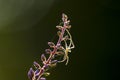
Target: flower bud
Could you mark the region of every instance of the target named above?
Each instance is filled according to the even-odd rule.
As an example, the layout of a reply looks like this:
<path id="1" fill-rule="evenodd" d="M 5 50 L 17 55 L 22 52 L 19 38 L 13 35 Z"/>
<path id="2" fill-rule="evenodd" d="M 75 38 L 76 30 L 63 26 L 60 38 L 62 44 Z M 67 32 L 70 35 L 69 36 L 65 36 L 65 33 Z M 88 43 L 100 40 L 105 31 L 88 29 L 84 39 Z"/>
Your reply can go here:
<path id="1" fill-rule="evenodd" d="M 65 22 L 66 27 L 69 26 L 70 20 L 69 20 Z"/>
<path id="2" fill-rule="evenodd" d="M 37 69 L 40 68 L 41 68 L 39 64 L 38 63 L 34 61 L 33 63 L 36 69 L 37 67 Z"/>
<path id="3" fill-rule="evenodd" d="M 66 14 L 64 14 L 63 12 L 62 17 L 63 22 L 66 22 L 68 18 Z"/>
<path id="4" fill-rule="evenodd" d="M 34 72 L 32 68 L 30 68 L 30 70 L 28 72 L 28 78 L 31 80 L 32 80 L 32 79 L 34 76 Z"/>
<path id="5" fill-rule="evenodd" d="M 46 60 L 46 58 L 44 54 L 41 55 L 41 59 L 44 63 Z"/>
<path id="6" fill-rule="evenodd" d="M 55 44 L 52 42 L 48 42 L 48 45 L 53 48 L 54 46 L 55 48 Z"/>
<path id="7" fill-rule="evenodd" d="M 59 28 L 57 29 L 62 30 L 62 26 L 56 26 L 56 28 Z"/>
<path id="8" fill-rule="evenodd" d="M 50 49 L 46 49 L 45 51 L 48 55 L 49 54 L 52 52 Z"/>

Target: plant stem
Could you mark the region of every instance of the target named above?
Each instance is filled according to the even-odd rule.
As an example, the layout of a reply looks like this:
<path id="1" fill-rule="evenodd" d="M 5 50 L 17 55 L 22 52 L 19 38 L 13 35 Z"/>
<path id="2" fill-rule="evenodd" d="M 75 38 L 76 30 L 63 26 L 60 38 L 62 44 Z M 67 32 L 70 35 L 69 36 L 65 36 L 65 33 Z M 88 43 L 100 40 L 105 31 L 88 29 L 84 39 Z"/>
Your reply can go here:
<path id="1" fill-rule="evenodd" d="M 64 32 L 65 34 L 66 26 L 64 22 L 64 27 L 63 25 L 62 30 L 56 45 L 53 50 L 50 54 L 50 55 L 46 62 L 40 70 L 38 79 L 36 80 L 39 80 L 43 74 L 45 70 L 46 64 L 47 66 L 50 62 L 52 58 L 55 54 L 57 52 L 58 46 L 59 45 L 60 45 L 63 38 Z"/>

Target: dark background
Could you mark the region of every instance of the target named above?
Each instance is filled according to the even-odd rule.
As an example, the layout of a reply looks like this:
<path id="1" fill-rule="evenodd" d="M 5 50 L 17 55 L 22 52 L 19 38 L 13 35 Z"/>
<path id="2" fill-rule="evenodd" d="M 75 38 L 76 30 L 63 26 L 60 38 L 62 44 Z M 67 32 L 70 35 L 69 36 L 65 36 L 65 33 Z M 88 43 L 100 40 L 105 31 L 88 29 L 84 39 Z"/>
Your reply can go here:
<path id="1" fill-rule="evenodd" d="M 119 9 L 120 11 L 119 0 L 54 0 L 17 0 L 0 0 L 0 5 L 1 3 L 0 10 L 0 65 L 0 80 L 28 80 L 27 75 L 27 73 L 33 62 L 34 61 L 40 62 L 40 55 L 45 52 L 43 51 L 48 47 L 47 42 L 56 39 L 55 37 L 57 31 L 58 30 L 54 27 L 59 24 L 61 18 L 61 14 L 63 13 L 67 14 L 71 21 L 71 23 L 72 27 L 70 31 L 73 37 L 73 40 L 75 44 L 75 49 L 69 54 L 70 60 L 68 66 L 65 66 L 64 63 L 57 65 L 57 67 L 51 70 L 51 75 L 46 79 L 49 80 L 118 80 L 120 73 L 118 69 L 119 69 L 120 51 L 119 43 L 120 39 L 119 38 L 120 14 Z"/>

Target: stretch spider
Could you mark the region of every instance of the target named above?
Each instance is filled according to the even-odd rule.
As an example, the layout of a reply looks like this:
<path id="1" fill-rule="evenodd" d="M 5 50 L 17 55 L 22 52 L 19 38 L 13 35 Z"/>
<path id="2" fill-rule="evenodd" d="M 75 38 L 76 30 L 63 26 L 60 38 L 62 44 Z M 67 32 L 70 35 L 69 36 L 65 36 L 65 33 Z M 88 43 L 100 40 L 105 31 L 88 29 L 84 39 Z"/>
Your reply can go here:
<path id="1" fill-rule="evenodd" d="M 68 35 L 69 39 L 67 39 L 63 38 L 63 40 L 65 44 L 65 48 L 63 47 L 62 47 L 64 54 L 63 60 L 57 62 L 62 62 L 66 61 L 66 66 L 68 64 L 69 60 L 69 56 L 67 55 L 71 52 L 71 48 L 72 49 L 75 47 L 73 42 L 72 37 L 69 31 L 66 29 L 66 31 Z M 71 41 L 70 42 L 68 45 L 67 41 Z"/>

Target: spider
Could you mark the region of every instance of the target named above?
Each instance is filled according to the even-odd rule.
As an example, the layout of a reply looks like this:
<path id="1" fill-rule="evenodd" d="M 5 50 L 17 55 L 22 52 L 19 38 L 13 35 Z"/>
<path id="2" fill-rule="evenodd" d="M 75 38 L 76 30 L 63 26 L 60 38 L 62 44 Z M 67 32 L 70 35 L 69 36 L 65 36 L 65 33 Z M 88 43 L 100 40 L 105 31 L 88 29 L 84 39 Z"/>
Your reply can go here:
<path id="1" fill-rule="evenodd" d="M 67 35 L 68 33 L 69 39 L 68 40 L 63 39 L 63 40 L 65 44 L 65 48 L 62 47 L 64 54 L 63 60 L 57 62 L 62 62 L 66 61 L 66 65 L 67 65 L 69 61 L 69 57 L 68 54 L 71 53 L 71 49 L 75 48 L 74 44 L 72 40 L 72 37 L 68 30 L 66 28 Z M 67 41 L 69 40 L 70 42 L 68 45 Z"/>

